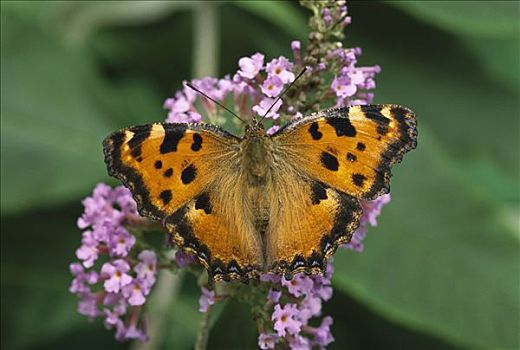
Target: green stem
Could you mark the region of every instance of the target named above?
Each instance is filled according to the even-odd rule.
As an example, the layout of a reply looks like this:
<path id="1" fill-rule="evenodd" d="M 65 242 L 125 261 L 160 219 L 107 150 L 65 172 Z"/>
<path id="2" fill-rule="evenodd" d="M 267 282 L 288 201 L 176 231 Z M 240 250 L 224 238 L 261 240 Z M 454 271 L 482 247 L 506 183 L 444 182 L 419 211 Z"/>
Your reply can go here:
<path id="1" fill-rule="evenodd" d="M 212 306 L 209 306 L 207 311 L 201 314 L 201 317 L 199 323 L 199 328 L 195 345 L 195 350 L 204 350 L 207 348 L 207 344 L 209 336 L 209 332 L 211 327 L 210 320 L 210 315 L 212 310 Z"/>
<path id="2" fill-rule="evenodd" d="M 148 329 L 149 341 L 144 343 L 138 341 L 134 342 L 131 348 L 133 350 L 152 350 L 157 349 L 160 347 L 163 337 L 161 333 L 164 329 L 164 321 L 168 319 L 168 313 L 171 309 L 171 307 L 179 292 L 182 282 L 181 276 L 178 274 L 174 274 L 169 270 L 164 269 L 159 272 L 156 285 L 154 288 L 151 299 L 147 302 L 147 307 L 151 316 Z"/>
<path id="3" fill-rule="evenodd" d="M 200 1 L 195 8 L 194 16 L 195 20 L 193 41 L 194 47 L 193 57 L 194 61 L 193 72 L 193 76 L 197 78 L 205 76 L 215 76 L 217 72 L 218 60 L 219 53 L 218 49 L 219 45 L 219 30 L 217 8 L 218 4 L 212 1 Z"/>

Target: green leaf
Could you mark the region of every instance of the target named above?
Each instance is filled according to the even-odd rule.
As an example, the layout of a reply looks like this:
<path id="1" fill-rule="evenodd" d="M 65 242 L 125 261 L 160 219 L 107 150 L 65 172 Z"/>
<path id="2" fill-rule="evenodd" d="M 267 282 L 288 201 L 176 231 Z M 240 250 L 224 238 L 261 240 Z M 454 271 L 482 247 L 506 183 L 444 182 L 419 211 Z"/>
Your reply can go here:
<path id="1" fill-rule="evenodd" d="M 515 39 L 508 39 L 502 40 L 498 39 L 478 38 L 469 37 L 462 40 L 462 44 L 472 52 L 478 60 L 482 71 L 491 79 L 503 85 L 515 94 L 518 95 L 520 88 L 519 80 L 520 70 L 519 57 L 520 37 L 520 33 Z M 520 16 L 517 20 L 520 21 Z"/>
<path id="2" fill-rule="evenodd" d="M 77 297 L 67 290 L 73 278 L 68 269 L 68 263 L 72 261 L 75 249 L 79 246 L 81 238 L 80 231 L 73 227 L 80 206 L 78 202 L 74 208 L 60 207 L 57 211 L 33 212 L 18 216 L 2 216 L 1 255 L 1 272 L 2 347 L 25 349 L 56 341 L 74 332 L 91 328 L 104 329 L 100 321 L 91 327 L 87 318 L 77 313 Z"/>
<path id="3" fill-rule="evenodd" d="M 128 26 L 143 25 L 160 21 L 165 19 L 173 12 L 186 9 L 191 9 L 200 5 L 198 2 L 182 1 L 125 1 L 103 2 L 95 2 L 81 1 L 83 2 L 63 3 L 55 3 L 53 9 L 47 13 L 47 19 L 52 19 L 58 22 L 61 27 L 56 28 L 68 37 L 69 42 L 82 44 L 94 34 L 106 27 L 115 26 Z"/>
<path id="4" fill-rule="evenodd" d="M 270 2 L 260 1 L 232 1 L 231 4 L 240 7 L 269 22 L 273 25 L 279 27 L 279 29 L 292 35 L 296 39 L 303 39 L 308 31 L 307 26 L 307 19 L 297 7 L 288 2 L 282 1 L 274 1 Z"/>
<path id="5" fill-rule="evenodd" d="M 479 37 L 500 38 L 518 38 L 518 19 L 520 7 L 519 3 L 515 1 L 448 1 L 444 2 L 434 1 L 392 1 L 387 3 L 400 8 L 401 9 L 423 21 L 427 22 L 442 29 L 469 36 Z"/>
<path id="6" fill-rule="evenodd" d="M 461 44 L 468 48 L 479 61 L 482 70 L 492 79 L 504 84 L 518 94 L 519 86 L 518 79 L 519 71 L 518 50 L 520 43 L 520 28 L 518 24 L 520 20 L 520 6 L 518 2 L 512 1 L 486 1 L 476 2 L 460 1 L 438 2 L 401 1 L 387 3 L 393 5 L 418 19 L 434 26 L 445 32 L 451 33 L 459 37 Z"/>
<path id="7" fill-rule="evenodd" d="M 435 141 L 429 129 L 422 122 L 419 137 L 419 148 L 406 157 L 404 165 L 397 167 L 393 181 L 393 199 L 390 205 L 384 209 L 377 232 L 371 232 L 365 242 L 365 250 L 362 254 L 340 253 L 335 259 L 336 272 L 334 282 L 337 288 L 354 296 L 368 305 L 375 311 L 415 329 L 441 336 L 456 344 L 475 347 L 492 348 L 517 348 L 520 310 L 518 296 L 520 291 L 518 251 L 520 247 L 518 238 L 506 223 L 505 214 L 497 209 L 496 203 L 468 188 L 443 150 L 443 146 Z"/>
<path id="8" fill-rule="evenodd" d="M 184 272 L 183 276 L 182 289 L 169 308 L 165 319 L 159 344 L 168 349 L 186 349 L 193 348 L 196 339 L 200 317 L 200 313 L 198 310 L 198 301 L 200 294 L 200 290 L 193 275 Z"/>
<path id="9" fill-rule="evenodd" d="M 82 194 L 95 182 L 105 177 L 101 144 L 102 139 L 112 128 L 96 105 L 96 100 L 91 91 L 96 87 L 95 72 L 84 55 L 66 48 L 55 38 L 11 12 L 3 10 L 2 15 L 2 62 L 1 73 L 3 86 L 1 112 L 2 116 L 1 203 L 4 211 L 13 211 L 44 203 L 52 204 L 74 195 Z"/>

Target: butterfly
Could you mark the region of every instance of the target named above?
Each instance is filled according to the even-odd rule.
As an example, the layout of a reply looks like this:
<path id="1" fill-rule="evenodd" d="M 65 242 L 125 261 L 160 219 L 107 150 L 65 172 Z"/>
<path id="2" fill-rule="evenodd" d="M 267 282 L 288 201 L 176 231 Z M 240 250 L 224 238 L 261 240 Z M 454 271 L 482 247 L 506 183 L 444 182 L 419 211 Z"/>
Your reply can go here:
<path id="1" fill-rule="evenodd" d="M 156 220 L 161 220 L 177 246 L 194 255 L 207 270 L 210 281 L 235 280 L 246 282 L 266 272 L 282 274 L 288 279 L 300 272 L 311 274 L 324 273 L 326 261 L 340 245 L 348 243 L 359 225 L 362 212 L 359 200 L 372 200 L 389 191 L 392 164 L 400 162 L 405 153 L 417 146 L 416 115 L 404 106 L 388 105 L 353 106 L 326 110 L 293 120 L 271 135 L 267 135 L 261 123 L 254 121 L 246 126 L 244 136 L 238 137 L 217 126 L 203 123 L 157 123 L 131 127 L 114 132 L 104 140 L 104 154 L 109 174 L 119 179 L 132 193 L 141 215 Z"/>

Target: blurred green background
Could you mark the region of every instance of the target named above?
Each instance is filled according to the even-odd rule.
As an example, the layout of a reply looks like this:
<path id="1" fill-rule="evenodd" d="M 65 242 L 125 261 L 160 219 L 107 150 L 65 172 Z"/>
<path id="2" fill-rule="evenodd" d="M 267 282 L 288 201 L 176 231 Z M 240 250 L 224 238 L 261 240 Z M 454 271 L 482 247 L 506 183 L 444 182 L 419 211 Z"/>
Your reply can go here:
<path id="1" fill-rule="evenodd" d="M 335 256 L 335 295 L 323 310 L 334 317 L 333 333 L 336 340 L 330 348 L 345 349 L 497 349 L 519 348 L 519 131 L 519 2 L 397 2 L 349 2 L 352 25 L 347 27 L 345 45 L 363 47 L 360 65 L 381 64 L 375 102 L 403 104 L 417 111 L 419 126 L 419 146 L 394 170 L 392 201 L 366 239 L 364 253 L 340 252 Z M 293 2 L 5 2 L 1 2 L 1 349 L 140 348 L 132 343 L 116 343 L 100 321 L 92 323 L 76 313 L 76 297 L 67 292 L 71 277 L 67 269 L 80 242 L 80 232 L 74 225 L 82 210 L 81 201 L 98 181 L 108 181 L 100 141 L 111 131 L 133 124 L 165 120 L 162 102 L 181 86 L 181 80 L 208 74 L 219 76 L 236 71 L 238 59 L 260 51 L 268 57 L 290 56 L 290 40 L 306 38 L 308 12 Z M 176 296 L 161 314 L 161 331 L 154 343 L 157 348 L 183 349 L 192 347 L 198 322 L 198 290 L 193 278 L 184 276 Z M 246 306 L 229 302 L 215 324 L 208 341 L 212 348 L 255 348 L 256 332 Z"/>

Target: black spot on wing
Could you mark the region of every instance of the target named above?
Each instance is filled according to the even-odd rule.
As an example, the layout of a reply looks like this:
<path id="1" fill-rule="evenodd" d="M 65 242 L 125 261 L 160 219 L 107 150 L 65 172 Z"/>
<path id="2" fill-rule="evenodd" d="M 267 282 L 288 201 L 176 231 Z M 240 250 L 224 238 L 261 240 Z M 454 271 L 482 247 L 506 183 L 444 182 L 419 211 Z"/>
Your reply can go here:
<path id="1" fill-rule="evenodd" d="M 364 105 L 360 107 L 364 113 L 367 119 L 374 121 L 377 125 L 376 131 L 377 129 L 378 134 L 382 135 L 386 135 L 388 132 L 388 127 L 390 120 L 384 116 L 381 112 L 382 108 L 380 106 L 368 105 Z"/>
<path id="2" fill-rule="evenodd" d="M 161 169 L 162 167 L 162 162 L 161 160 L 157 160 L 154 164 L 154 167 L 157 169 Z"/>
<path id="3" fill-rule="evenodd" d="M 164 205 L 166 205 L 170 202 L 172 198 L 172 194 L 170 190 L 165 190 L 161 192 L 159 196 L 161 200 L 162 200 Z"/>
<path id="4" fill-rule="evenodd" d="M 196 167 L 192 164 L 191 164 L 183 170 L 181 174 L 181 180 L 184 185 L 191 183 L 195 178 L 197 173 Z"/>
<path id="5" fill-rule="evenodd" d="M 150 123 L 146 125 L 138 126 L 130 128 L 129 127 L 129 131 L 133 132 L 134 134 L 128 142 L 128 146 L 129 146 L 131 150 L 131 154 L 135 159 L 141 155 L 141 150 L 142 144 L 150 135 L 151 130 L 152 126 Z"/>
<path id="6" fill-rule="evenodd" d="M 357 160 L 357 156 L 349 152 L 347 153 L 347 157 L 346 157 L 348 161 L 353 162 Z"/>
<path id="7" fill-rule="evenodd" d="M 314 205 L 318 204 L 323 200 L 327 199 L 327 191 L 326 193 L 327 186 L 324 184 L 320 182 L 313 182 L 311 186 L 312 195 L 311 196 L 311 200 Z"/>
<path id="8" fill-rule="evenodd" d="M 322 152 L 321 157 L 320 159 L 324 167 L 332 171 L 338 171 L 339 167 L 339 163 L 337 157 L 327 152 Z"/>
<path id="9" fill-rule="evenodd" d="M 168 168 L 165 172 L 164 170 L 163 176 L 168 178 L 172 176 L 173 174 L 173 170 L 172 168 Z"/>
<path id="10" fill-rule="evenodd" d="M 191 150 L 195 151 L 199 151 L 202 147 L 203 138 L 198 133 L 194 133 L 193 136 L 193 142 L 191 146 Z"/>
<path id="11" fill-rule="evenodd" d="M 186 126 L 182 125 L 175 125 L 172 127 L 167 124 L 164 125 L 165 135 L 163 141 L 160 147 L 160 151 L 162 154 L 172 152 L 177 152 L 177 147 L 179 142 L 185 134 Z"/>
<path id="12" fill-rule="evenodd" d="M 314 140 L 319 140 L 321 139 L 323 135 L 319 130 L 319 124 L 316 122 L 312 122 L 308 130 Z"/>
<path id="13" fill-rule="evenodd" d="M 203 193 L 197 197 L 195 201 L 195 209 L 197 209 L 204 210 L 205 214 L 210 214 L 212 210 L 210 199 L 207 193 Z"/>
<path id="14" fill-rule="evenodd" d="M 348 118 L 336 117 L 330 117 L 326 119 L 327 123 L 332 126 L 335 130 L 337 136 L 339 137 L 344 136 L 351 137 L 355 137 L 356 135 L 356 131 L 355 127 L 351 124 L 349 119 Z"/>
<path id="15" fill-rule="evenodd" d="M 361 174 L 357 174 L 357 173 L 352 175 L 352 179 L 355 185 L 359 187 L 362 187 L 364 183 L 364 182 L 367 178 L 363 175 Z"/>
<path id="16" fill-rule="evenodd" d="M 363 151 L 366 149 L 366 145 L 364 143 L 360 142 L 358 142 L 356 148 L 358 149 L 356 150 Z"/>

